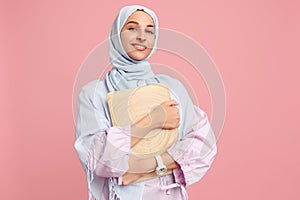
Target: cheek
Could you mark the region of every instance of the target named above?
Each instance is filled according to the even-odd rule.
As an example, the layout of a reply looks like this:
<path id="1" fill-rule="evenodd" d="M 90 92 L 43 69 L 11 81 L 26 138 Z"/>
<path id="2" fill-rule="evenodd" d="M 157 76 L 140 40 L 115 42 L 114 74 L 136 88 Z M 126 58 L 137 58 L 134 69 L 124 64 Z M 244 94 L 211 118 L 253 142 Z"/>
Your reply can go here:
<path id="1" fill-rule="evenodd" d="M 149 47 L 153 48 L 151 47 L 153 47 L 155 42 L 155 38 L 153 37 L 149 38 L 148 39 L 148 43 Z"/>
<path id="2" fill-rule="evenodd" d="M 131 43 L 134 39 L 134 38 L 133 34 L 129 34 L 123 33 L 125 34 L 121 35 L 121 39 L 122 45 L 126 53 L 131 53 L 129 52 L 133 51 L 133 47 L 132 47 Z"/>
<path id="3" fill-rule="evenodd" d="M 122 32 L 124 33 L 121 33 L 121 38 L 122 44 L 126 45 L 135 38 L 134 34 L 126 32 Z"/>

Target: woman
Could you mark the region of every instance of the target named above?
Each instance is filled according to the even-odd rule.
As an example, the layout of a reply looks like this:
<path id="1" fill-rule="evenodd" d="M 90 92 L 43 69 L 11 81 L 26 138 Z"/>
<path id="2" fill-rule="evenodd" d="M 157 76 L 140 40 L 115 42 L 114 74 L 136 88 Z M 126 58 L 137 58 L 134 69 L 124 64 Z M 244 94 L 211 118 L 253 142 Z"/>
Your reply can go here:
<path id="1" fill-rule="evenodd" d="M 87 175 L 89 199 L 119 199 L 123 200 L 172 199 L 187 199 L 186 187 L 200 180 L 209 168 L 216 154 L 216 147 L 214 135 L 206 115 L 201 109 L 194 105 L 182 84 L 178 81 L 166 75 L 156 75 L 151 71 L 151 66 L 147 61 L 155 52 L 158 35 L 158 21 L 154 12 L 144 6 L 127 6 L 121 9 L 110 30 L 109 45 L 109 52 L 111 63 L 113 67 L 104 79 L 92 81 L 82 88 L 79 96 L 76 126 L 76 137 L 75 148 Z M 112 126 L 107 100 L 107 93 L 156 83 L 164 83 L 168 85 L 173 99 L 165 102 L 155 108 L 138 122 L 124 126 Z M 150 131 L 157 128 L 166 129 L 173 129 L 178 128 L 179 140 L 165 152 L 159 155 L 145 159 L 132 158 L 129 151 Z M 146 174 L 163 168 L 172 169 L 174 173 L 140 182 L 134 182 Z"/>

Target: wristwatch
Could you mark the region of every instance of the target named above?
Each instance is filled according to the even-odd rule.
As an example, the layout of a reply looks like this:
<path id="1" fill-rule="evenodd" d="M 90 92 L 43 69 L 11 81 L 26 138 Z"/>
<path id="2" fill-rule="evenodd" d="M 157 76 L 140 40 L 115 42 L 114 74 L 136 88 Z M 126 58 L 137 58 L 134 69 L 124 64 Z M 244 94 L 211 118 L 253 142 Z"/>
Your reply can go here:
<path id="1" fill-rule="evenodd" d="M 164 164 L 162 159 L 160 155 L 155 155 L 155 158 L 157 162 L 157 166 L 155 171 L 157 175 L 163 175 L 167 172 L 167 168 Z"/>

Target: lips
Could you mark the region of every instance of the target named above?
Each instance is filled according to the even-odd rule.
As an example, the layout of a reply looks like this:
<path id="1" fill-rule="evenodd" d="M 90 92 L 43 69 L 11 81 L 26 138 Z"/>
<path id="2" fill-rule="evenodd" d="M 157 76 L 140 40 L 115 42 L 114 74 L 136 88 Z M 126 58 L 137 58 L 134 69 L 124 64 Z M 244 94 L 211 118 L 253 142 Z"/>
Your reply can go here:
<path id="1" fill-rule="evenodd" d="M 133 43 L 132 46 L 136 49 L 140 51 L 143 51 L 144 50 L 148 48 L 146 46 L 141 44 Z"/>

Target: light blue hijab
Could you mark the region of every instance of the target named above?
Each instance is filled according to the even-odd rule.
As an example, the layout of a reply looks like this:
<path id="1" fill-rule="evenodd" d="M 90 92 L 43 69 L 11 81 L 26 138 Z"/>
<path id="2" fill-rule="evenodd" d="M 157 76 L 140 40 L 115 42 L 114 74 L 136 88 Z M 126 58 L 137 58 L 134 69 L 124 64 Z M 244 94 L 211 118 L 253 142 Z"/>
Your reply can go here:
<path id="1" fill-rule="evenodd" d="M 141 85 L 159 82 L 155 78 L 155 76 L 151 69 L 150 63 L 146 60 L 152 56 L 155 51 L 157 47 L 158 31 L 158 21 L 156 16 L 154 12 L 146 7 L 137 5 L 127 6 L 122 8 L 119 13 L 112 25 L 109 36 L 109 54 L 111 63 L 113 66 L 113 68 L 105 77 L 108 88 L 111 91 L 133 88 Z M 121 42 L 120 33 L 123 27 L 129 16 L 138 10 L 142 10 L 147 13 L 152 17 L 154 23 L 155 35 L 155 42 L 153 48 L 151 52 L 145 59 L 140 61 L 130 58 L 125 51 L 123 47 Z M 142 82 L 138 80 L 143 80 Z"/>

